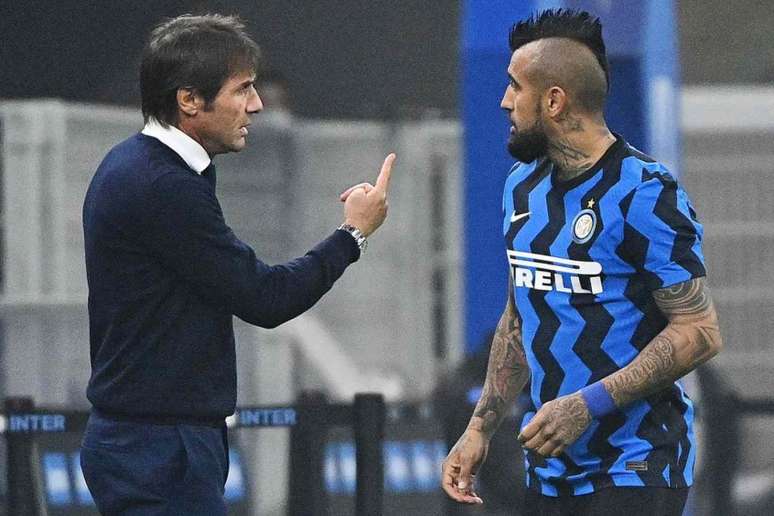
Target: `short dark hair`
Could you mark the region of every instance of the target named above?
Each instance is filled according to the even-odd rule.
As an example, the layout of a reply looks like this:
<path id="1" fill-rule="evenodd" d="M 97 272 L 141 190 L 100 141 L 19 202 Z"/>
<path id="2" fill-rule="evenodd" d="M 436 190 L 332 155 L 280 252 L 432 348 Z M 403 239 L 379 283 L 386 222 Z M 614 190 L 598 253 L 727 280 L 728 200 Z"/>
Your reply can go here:
<path id="1" fill-rule="evenodd" d="M 567 38 L 582 44 L 592 52 L 604 72 L 608 92 L 610 87 L 609 66 L 606 54 L 606 49 L 602 34 L 602 25 L 600 19 L 587 12 L 561 8 L 544 10 L 514 24 L 510 30 L 509 41 L 511 52 L 515 52 L 519 48 L 533 41 L 548 38 Z"/>
<path id="2" fill-rule="evenodd" d="M 178 88 L 192 88 L 204 98 L 206 107 L 214 99 L 224 83 L 234 74 L 248 70 L 258 71 L 260 53 L 258 46 L 247 34 L 243 23 L 238 17 L 212 14 L 198 16 L 184 15 L 165 21 L 154 28 L 143 51 L 140 74 L 140 85 L 144 122 L 154 119 L 163 125 L 174 125 L 178 120 L 177 94 Z"/>

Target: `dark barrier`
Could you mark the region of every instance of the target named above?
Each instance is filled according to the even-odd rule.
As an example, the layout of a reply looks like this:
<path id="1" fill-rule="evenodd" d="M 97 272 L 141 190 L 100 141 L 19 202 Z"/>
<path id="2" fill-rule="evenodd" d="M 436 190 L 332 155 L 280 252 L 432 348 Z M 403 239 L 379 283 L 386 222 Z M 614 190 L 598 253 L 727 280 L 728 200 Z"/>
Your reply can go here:
<path id="1" fill-rule="evenodd" d="M 357 515 L 381 516 L 383 504 L 383 467 L 382 452 L 385 416 L 385 403 L 380 394 L 357 394 L 353 405 L 330 404 L 322 393 L 314 392 L 303 392 L 295 406 L 257 406 L 237 408 L 235 416 L 227 421 L 229 428 L 291 427 L 290 483 L 288 497 L 289 515 L 314 515 L 328 514 L 324 475 L 324 440 L 328 428 L 332 426 L 351 426 L 356 436 L 356 453 L 357 481 L 356 485 Z M 44 435 L 82 433 L 88 419 L 88 412 L 52 410 L 35 407 L 32 398 L 7 398 L 4 404 L 4 414 L 0 414 L 0 433 L 5 435 L 7 447 L 7 514 L 41 516 L 46 513 L 46 500 L 43 492 L 42 477 L 36 455 L 36 436 Z"/>
<path id="2" fill-rule="evenodd" d="M 756 417 L 774 417 L 774 398 L 742 398 L 716 368 L 705 365 L 697 370 L 702 394 L 700 409 L 706 424 L 704 449 L 706 449 L 706 476 L 703 480 L 710 488 L 708 495 L 709 504 L 703 512 L 707 514 L 769 514 L 774 496 L 770 495 L 758 503 L 758 507 L 738 508 L 733 495 L 733 483 L 738 474 L 741 463 L 742 443 L 742 424 L 745 418 Z"/>
<path id="3" fill-rule="evenodd" d="M 360 443 L 374 439 L 370 431 L 366 431 L 365 425 L 331 426 L 326 435 L 324 451 L 326 488 L 328 515 L 372 514 L 380 508 L 383 514 L 407 516 L 424 516 L 445 514 L 443 507 L 444 495 L 440 488 L 440 466 L 447 452 L 443 437 L 443 427 L 428 402 L 389 404 L 386 408 L 386 415 L 383 433 L 383 453 L 379 455 L 374 440 L 364 446 Z M 375 467 L 364 472 L 356 468 L 356 461 L 370 461 L 362 455 L 370 455 L 377 461 L 383 462 L 383 477 L 372 476 L 378 471 Z M 373 423 L 378 420 L 367 415 L 370 410 L 365 403 L 355 410 L 354 417 L 366 418 Z M 370 496 L 367 490 L 355 488 L 364 484 L 379 490 Z M 382 498 L 382 490 L 378 487 L 383 485 L 383 504 L 374 504 L 373 500 Z M 378 432 L 378 426 L 373 426 L 373 431 Z M 363 431 L 354 431 L 353 427 Z"/>
<path id="4" fill-rule="evenodd" d="M 351 427 L 355 436 L 356 460 L 356 515 L 380 516 L 383 511 L 384 488 L 383 473 L 383 449 L 385 418 L 385 404 L 382 394 L 360 394 L 355 397 L 354 406 L 329 404 L 322 393 L 308 392 L 302 395 L 297 404 L 298 422 L 291 430 L 291 453 L 289 515 L 320 516 L 330 514 L 325 475 L 325 454 L 329 428 L 338 427 Z"/>
<path id="5" fill-rule="evenodd" d="M 38 515 L 42 500 L 38 497 L 42 490 L 29 488 L 38 484 L 39 477 L 33 473 L 33 440 L 31 432 L 26 431 L 31 427 L 43 429 L 45 420 L 45 428 L 57 431 L 64 431 L 64 416 L 31 415 L 34 409 L 33 400 L 26 398 L 11 398 L 5 400 L 4 407 L 5 411 L 9 416 L 6 423 L 6 428 L 8 472 L 7 487 L 8 493 L 8 514 Z"/>
<path id="6" fill-rule="evenodd" d="M 702 397 L 699 409 L 705 422 L 705 466 L 706 476 L 702 480 L 707 486 L 711 486 L 708 495 L 709 506 L 705 508 L 708 514 L 733 514 L 732 482 L 735 476 L 740 450 L 738 436 L 740 432 L 737 410 L 739 400 L 737 395 L 717 370 L 707 364 L 697 370 Z"/>
<path id="7" fill-rule="evenodd" d="M 351 406 L 329 404 L 321 392 L 304 392 L 297 402 L 298 423 L 291 428 L 291 437 L 289 493 L 289 515 L 297 515 L 321 516 L 327 513 L 328 505 L 324 479 L 324 457 L 325 437 L 328 428 L 335 425 L 349 426 L 353 422 Z M 358 468 L 366 468 L 375 466 L 358 463 Z M 358 485 L 357 489 L 365 489 L 365 486 Z M 356 401 L 361 398 L 358 394 Z"/>
<path id="8" fill-rule="evenodd" d="M 358 488 L 356 492 L 356 515 L 380 515 L 382 511 L 382 504 L 384 484 L 383 449 L 385 418 L 385 404 L 382 396 L 372 394 L 362 396 L 356 399 L 354 405 L 354 430 L 357 464 L 370 464 L 369 469 L 357 467 L 356 482 Z"/>

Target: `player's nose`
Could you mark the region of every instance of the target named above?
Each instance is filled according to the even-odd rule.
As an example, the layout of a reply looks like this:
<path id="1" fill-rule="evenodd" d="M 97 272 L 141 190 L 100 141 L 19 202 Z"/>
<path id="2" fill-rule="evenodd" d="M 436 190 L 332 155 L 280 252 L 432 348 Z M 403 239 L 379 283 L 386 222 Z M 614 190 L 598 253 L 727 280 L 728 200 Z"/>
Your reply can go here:
<path id="1" fill-rule="evenodd" d="M 510 98 L 509 91 L 507 87 L 500 102 L 500 108 L 509 113 L 513 108 L 513 104 Z"/>

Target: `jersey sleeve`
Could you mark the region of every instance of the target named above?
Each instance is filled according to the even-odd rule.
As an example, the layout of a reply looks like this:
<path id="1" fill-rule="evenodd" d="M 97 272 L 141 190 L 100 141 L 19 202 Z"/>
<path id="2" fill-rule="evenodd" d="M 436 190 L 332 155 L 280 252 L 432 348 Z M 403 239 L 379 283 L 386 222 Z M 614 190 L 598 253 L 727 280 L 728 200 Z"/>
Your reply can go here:
<path id="1" fill-rule="evenodd" d="M 643 276 L 648 288 L 652 290 L 668 287 L 681 282 L 704 276 L 706 272 L 702 248 L 703 229 L 685 191 L 680 186 L 669 174 L 657 174 L 639 184 L 633 194 L 625 220 L 624 243 L 626 260 Z"/>

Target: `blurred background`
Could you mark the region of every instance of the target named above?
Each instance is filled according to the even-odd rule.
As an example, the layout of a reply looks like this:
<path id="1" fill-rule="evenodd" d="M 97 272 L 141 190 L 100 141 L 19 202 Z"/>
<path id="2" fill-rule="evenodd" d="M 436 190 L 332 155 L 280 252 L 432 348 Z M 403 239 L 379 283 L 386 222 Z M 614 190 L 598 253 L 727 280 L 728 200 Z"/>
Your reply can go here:
<path id="1" fill-rule="evenodd" d="M 471 512 L 447 507 L 437 486 L 439 464 L 470 415 L 482 381 L 489 339 L 506 300 L 507 268 L 499 231 L 503 182 L 512 160 L 506 153 L 507 121 L 498 107 L 506 82 L 508 28 L 513 22 L 545 7 L 582 7 L 602 17 L 612 70 L 612 89 L 607 111 L 611 128 L 648 153 L 669 164 L 688 191 L 705 227 L 705 253 L 726 346 L 723 354 L 685 381 L 699 406 L 697 482 L 686 515 L 768 515 L 774 498 L 774 410 L 774 293 L 765 285 L 774 280 L 774 187 L 770 176 L 774 169 L 774 8 L 765 0 L 596 0 L 578 1 L 480 0 L 357 0 L 108 1 L 66 0 L 30 2 L 3 0 L 0 13 L 0 397 L 31 396 L 39 406 L 88 411 L 84 390 L 90 372 L 81 208 L 86 186 L 106 150 L 142 128 L 137 77 L 141 49 L 150 28 L 165 18 L 188 13 L 240 14 L 263 51 L 265 68 L 257 82 L 266 110 L 256 117 L 244 152 L 220 157 L 218 194 L 231 227 L 267 262 L 278 263 L 304 253 L 342 221 L 338 193 L 353 183 L 374 179 L 385 154 L 397 151 L 388 222 L 371 240 L 368 252 L 312 311 L 269 332 L 236 322 L 240 405 L 290 404 L 305 390 L 319 390 L 334 402 L 350 402 L 356 392 L 382 392 L 388 401 L 385 449 L 385 514 L 516 514 L 523 483 L 521 454 L 515 440 L 521 405 L 502 426 L 480 480 L 487 506 Z M 290 432 L 286 428 L 233 431 L 234 454 L 227 492 L 234 514 L 288 514 Z M 94 514 L 74 459 L 79 436 L 56 435 L 40 438 L 38 486 L 47 514 Z M 341 426 L 326 435 L 323 482 L 332 514 L 352 514 L 354 486 L 352 431 Z M 0 501 L 5 500 L 6 451 L 0 438 Z"/>

